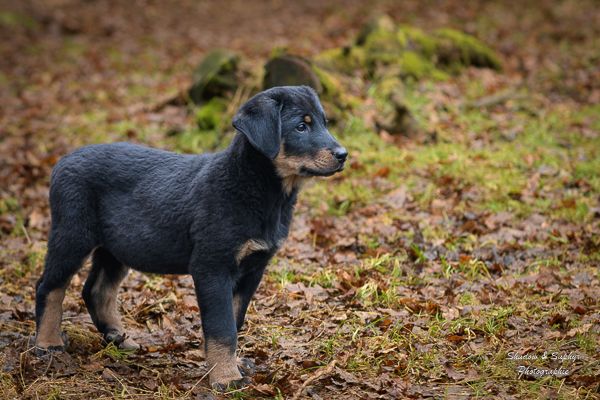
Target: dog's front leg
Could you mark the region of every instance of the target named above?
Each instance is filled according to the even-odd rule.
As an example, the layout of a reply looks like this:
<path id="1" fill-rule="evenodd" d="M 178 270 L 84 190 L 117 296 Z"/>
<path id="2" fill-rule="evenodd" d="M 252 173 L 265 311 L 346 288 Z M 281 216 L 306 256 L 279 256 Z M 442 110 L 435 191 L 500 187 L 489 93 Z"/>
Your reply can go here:
<path id="1" fill-rule="evenodd" d="M 194 280 L 201 316 L 204 336 L 207 365 L 210 370 L 209 380 L 212 387 L 219 390 L 224 390 L 230 387 L 242 387 L 245 383 L 237 365 L 236 357 L 237 337 L 236 323 L 233 311 L 233 298 L 232 291 L 233 287 L 230 276 L 228 276 L 229 269 L 222 265 L 204 269 L 208 273 L 193 273 Z"/>

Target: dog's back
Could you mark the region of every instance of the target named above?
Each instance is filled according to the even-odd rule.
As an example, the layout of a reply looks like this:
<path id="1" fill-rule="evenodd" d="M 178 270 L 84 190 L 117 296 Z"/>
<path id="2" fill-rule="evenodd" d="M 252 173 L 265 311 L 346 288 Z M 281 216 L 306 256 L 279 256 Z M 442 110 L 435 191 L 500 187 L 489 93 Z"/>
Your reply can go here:
<path id="1" fill-rule="evenodd" d="M 63 235 L 66 230 L 75 233 L 95 247 L 103 245 L 120 260 L 135 268 L 150 272 L 164 268 L 168 264 L 173 273 L 186 273 L 191 245 L 187 237 L 192 215 L 181 205 L 191 200 L 190 186 L 195 177 L 199 174 L 215 155 L 209 154 L 199 156 L 183 155 L 126 143 L 85 146 L 77 150 L 60 160 L 53 170 L 50 189 L 53 235 Z"/>
<path id="2" fill-rule="evenodd" d="M 208 162 L 211 155 L 207 154 L 201 156 L 193 155 L 183 155 L 166 151 L 128 143 L 90 145 L 80 148 L 62 158 L 53 169 L 50 188 L 59 191 L 68 190 L 68 182 L 76 183 L 84 181 L 87 187 L 106 192 L 123 190 L 128 191 L 147 181 L 157 181 L 176 179 L 185 181 L 187 177 L 182 174 L 189 170 L 192 165 L 199 169 Z"/>

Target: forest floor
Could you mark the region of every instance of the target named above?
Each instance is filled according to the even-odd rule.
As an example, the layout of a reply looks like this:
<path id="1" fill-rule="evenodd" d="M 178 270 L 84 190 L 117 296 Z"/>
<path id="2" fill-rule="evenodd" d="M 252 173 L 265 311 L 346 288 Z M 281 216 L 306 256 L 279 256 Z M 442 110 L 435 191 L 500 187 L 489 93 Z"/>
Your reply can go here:
<path id="1" fill-rule="evenodd" d="M 219 2 L 89 1 L 62 0 L 13 2 L 1 0 L 0 9 L 0 398 L 65 399 L 293 398 L 419 398 L 600 399 L 600 11 L 595 1 L 482 2 L 244 1 Z M 366 129 L 366 115 L 355 115 L 332 132 L 350 150 L 350 165 L 342 174 L 310 184 L 302 193 L 289 239 L 271 264 L 251 306 L 239 345 L 241 355 L 254 359 L 258 369 L 250 387 L 222 395 L 209 390 L 202 348 L 201 323 L 190 278 L 130 273 L 119 295 L 128 331 L 145 349 L 135 355 L 103 346 L 80 297 L 88 266 L 75 276 L 65 298 L 63 327 L 71 338 L 68 352 L 40 360 L 30 353 L 29 338 L 34 331 L 34 286 L 42 270 L 49 224 L 48 183 L 52 164 L 69 151 L 84 144 L 127 140 L 181 152 L 181 141 L 166 132 L 194 131 L 194 118 L 185 107 L 152 108 L 161 99 L 188 86 L 193 68 L 210 48 L 227 47 L 242 53 L 250 63 L 263 63 L 274 46 L 285 46 L 307 56 L 329 47 L 349 43 L 363 23 L 381 12 L 425 30 L 449 26 L 471 33 L 500 53 L 504 70 L 469 69 L 442 82 L 420 81 L 407 86 L 408 106 L 430 135 L 422 141 L 401 140 Z M 534 376 L 533 369 L 554 373 Z"/>

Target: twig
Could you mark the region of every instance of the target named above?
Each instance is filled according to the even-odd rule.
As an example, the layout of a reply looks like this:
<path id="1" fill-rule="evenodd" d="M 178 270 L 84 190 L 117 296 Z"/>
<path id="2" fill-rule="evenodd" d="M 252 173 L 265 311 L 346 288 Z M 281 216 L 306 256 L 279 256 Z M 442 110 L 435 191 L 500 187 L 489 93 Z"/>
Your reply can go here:
<path id="1" fill-rule="evenodd" d="M 509 100 L 524 99 L 526 95 L 518 92 L 518 88 L 507 90 L 487 96 L 478 99 L 467 103 L 464 105 L 468 108 L 486 108 L 494 106 L 500 104 L 504 103 Z"/>
<path id="2" fill-rule="evenodd" d="M 335 366 L 337 361 L 333 360 L 326 367 L 319 370 L 305 381 L 300 388 L 297 390 L 291 400 L 298 400 L 302 394 L 302 393 L 311 383 L 325 375 L 330 374 L 333 370 Z"/>
<path id="3" fill-rule="evenodd" d="M 585 369 L 600 363 L 600 360 L 596 360 L 584 365 L 582 365 L 580 366 L 572 370 L 571 370 L 569 375 L 571 376 L 577 372 L 583 369 Z"/>
<path id="4" fill-rule="evenodd" d="M 25 227 L 23 223 L 21 226 L 21 227 L 24 234 L 29 245 L 32 245 L 32 241 L 28 233 L 26 228 Z"/>
<path id="5" fill-rule="evenodd" d="M 193 385 L 190 389 L 186 391 L 184 396 L 186 397 L 190 395 L 193 391 L 210 373 L 216 366 L 216 364 L 215 364 Z"/>

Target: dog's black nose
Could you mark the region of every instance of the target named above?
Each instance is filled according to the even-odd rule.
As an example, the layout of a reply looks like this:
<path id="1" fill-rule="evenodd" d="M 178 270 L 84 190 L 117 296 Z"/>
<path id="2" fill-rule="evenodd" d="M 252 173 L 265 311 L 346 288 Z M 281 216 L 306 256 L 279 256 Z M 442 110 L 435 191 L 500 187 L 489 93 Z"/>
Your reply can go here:
<path id="1" fill-rule="evenodd" d="M 348 153 L 346 149 L 342 147 L 336 147 L 332 152 L 335 157 L 339 162 L 343 162 L 346 160 Z"/>

